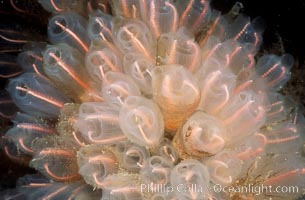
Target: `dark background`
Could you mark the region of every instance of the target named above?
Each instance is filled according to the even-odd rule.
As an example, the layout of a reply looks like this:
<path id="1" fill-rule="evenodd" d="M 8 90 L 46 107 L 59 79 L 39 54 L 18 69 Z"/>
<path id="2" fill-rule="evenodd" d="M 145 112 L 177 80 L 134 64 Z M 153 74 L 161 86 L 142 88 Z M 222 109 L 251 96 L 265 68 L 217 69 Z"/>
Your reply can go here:
<path id="1" fill-rule="evenodd" d="M 296 100 L 304 104 L 305 98 L 304 80 L 305 76 L 304 64 L 305 52 L 305 33 L 303 29 L 305 24 L 305 0 L 299 0 L 283 1 L 277 0 L 241 0 L 244 6 L 243 12 L 253 18 L 260 15 L 265 21 L 266 25 L 266 29 L 264 33 L 264 42 L 262 48 L 262 52 L 289 53 L 295 57 L 296 63 L 292 71 L 293 72 L 292 79 L 282 92 L 292 94 Z M 24 0 L 22 1 L 14 0 L 18 6 L 27 12 L 22 12 L 16 11 L 11 5 L 9 0 L 0 0 L 0 29 L 13 29 L 27 34 L 31 39 L 45 41 L 46 27 L 48 17 L 48 13 L 42 10 L 35 0 Z M 14 187 L 15 180 L 24 174 L 32 171 L 25 167 L 11 162 L 4 156 L 0 149 L 0 190 L 10 187 Z M 224 13 L 229 11 L 236 1 L 230 0 L 212 0 L 212 6 Z M 0 38 L 0 50 L 12 47 Z M 4 87 L 6 81 L 0 78 L 0 89 Z"/>
<path id="2" fill-rule="evenodd" d="M 244 6 L 244 13 L 248 15 L 252 18 L 260 16 L 265 20 L 266 25 L 266 29 L 264 33 L 264 43 L 268 45 L 262 47 L 269 48 L 277 42 L 282 41 L 282 44 L 285 49 L 287 53 L 291 53 L 294 57 L 302 63 L 304 62 L 305 54 L 305 33 L 302 29 L 305 24 L 305 0 L 293 0 L 289 1 L 273 0 L 242 0 L 238 2 L 241 2 Z M 215 6 L 214 7 L 226 12 L 233 6 L 236 1 L 230 0 L 213 0 L 211 4 Z"/>

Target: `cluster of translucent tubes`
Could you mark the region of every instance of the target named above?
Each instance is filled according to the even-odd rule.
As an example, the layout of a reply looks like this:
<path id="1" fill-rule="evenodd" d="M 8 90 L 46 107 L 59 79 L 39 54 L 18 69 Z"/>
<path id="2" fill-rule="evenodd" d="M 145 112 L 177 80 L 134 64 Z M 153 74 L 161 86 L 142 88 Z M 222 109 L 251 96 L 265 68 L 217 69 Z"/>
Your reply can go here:
<path id="1" fill-rule="evenodd" d="M 233 196 L 229 193 L 217 193 L 208 189 L 217 184 L 227 186 L 252 184 L 305 186 L 305 161 L 302 157 L 304 117 L 291 99 L 278 93 L 289 79 L 293 58 L 289 55 L 264 55 L 256 61 L 255 57 L 262 41 L 263 27 L 259 19 L 251 20 L 246 16 L 239 14 L 241 4 L 237 3 L 228 14 L 221 15 L 219 11 L 211 9 L 207 0 L 174 1 L 168 0 L 110 0 L 111 16 L 107 1 L 99 1 L 96 11 L 88 1 L 74 1 L 38 0 L 43 7 L 54 14 L 49 20 L 48 33 L 50 45 L 36 44 L 19 55 L 18 63 L 26 72 L 10 81 L 7 88 L 14 102 L 20 109 L 13 121 L 15 125 L 5 135 L 23 153 L 31 156 L 30 166 L 39 171 L 45 178 L 29 176 L 24 178 L 18 189 L 20 197 L 54 199 L 129 199 L 178 200 L 227 199 Z M 200 191 L 174 189 L 169 194 L 156 189 L 143 190 L 143 184 L 172 188 L 194 185 L 202 187 Z M 254 193 L 238 194 L 242 198 L 257 198 Z M 295 197 L 300 194 L 283 194 L 279 197 Z M 7 147 L 7 155 L 14 157 Z"/>

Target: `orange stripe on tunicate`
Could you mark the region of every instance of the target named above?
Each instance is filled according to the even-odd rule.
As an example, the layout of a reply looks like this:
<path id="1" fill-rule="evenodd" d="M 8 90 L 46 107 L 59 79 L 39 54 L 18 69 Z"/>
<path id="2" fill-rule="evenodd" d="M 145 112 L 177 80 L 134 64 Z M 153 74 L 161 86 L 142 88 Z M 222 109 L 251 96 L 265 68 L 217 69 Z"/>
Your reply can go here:
<path id="1" fill-rule="evenodd" d="M 130 17 L 128 9 L 126 0 L 121 0 L 122 10 L 124 16 L 126 17 Z"/>
<path id="2" fill-rule="evenodd" d="M 88 46 L 71 30 L 60 23 L 61 22 L 55 21 L 55 24 L 60 27 L 63 31 L 67 32 L 73 39 L 75 39 L 76 42 L 83 48 L 85 52 L 88 52 L 89 50 Z"/>
<path id="3" fill-rule="evenodd" d="M 178 21 L 178 16 L 177 11 L 175 7 L 176 6 L 173 6 L 170 2 L 166 1 L 165 4 L 167 6 L 171 8 L 173 12 L 174 16 L 173 14 L 173 20 L 171 30 L 171 32 L 175 32 L 176 30 L 177 25 Z"/>
<path id="4" fill-rule="evenodd" d="M 295 175 L 301 170 L 297 169 L 295 170 L 289 171 L 278 175 L 267 179 L 267 180 L 264 181 L 264 185 L 269 185 L 280 181 L 284 179 L 293 175 Z"/>
<path id="5" fill-rule="evenodd" d="M 21 91 L 26 92 L 26 93 L 38 98 L 39 99 L 47 102 L 57 107 L 62 108 L 64 105 L 64 103 L 53 99 L 49 97 L 48 97 L 44 94 L 40 93 L 30 89 L 25 88 L 18 86 L 16 86 L 16 89 Z"/>
<path id="6" fill-rule="evenodd" d="M 138 48 L 139 51 L 144 53 L 149 59 L 154 60 L 154 59 L 151 55 L 146 49 L 143 45 L 134 34 L 129 31 L 126 27 L 123 27 L 123 29 L 129 36 L 132 40 L 136 48 Z"/>
<path id="7" fill-rule="evenodd" d="M 34 68 L 35 73 L 42 77 L 46 79 L 48 79 L 48 78 L 44 76 L 44 75 L 40 73 L 36 65 L 37 64 L 32 64 L 33 70 Z"/>
<path id="8" fill-rule="evenodd" d="M 101 19 L 96 18 L 95 20 L 103 29 L 104 30 L 112 37 L 112 33 L 110 29 L 106 26 L 105 25 L 103 22 L 104 21 L 99 20 Z"/>
<path id="9" fill-rule="evenodd" d="M 180 18 L 179 27 L 183 26 L 184 23 L 186 18 L 190 11 L 193 5 L 194 1 L 195 0 L 190 0 L 186 8 L 182 14 Z"/>
<path id="10" fill-rule="evenodd" d="M 204 46 L 207 41 L 209 37 L 214 31 L 219 21 L 220 17 L 217 17 L 214 21 L 213 23 L 207 32 L 205 38 L 199 42 L 199 44 L 202 48 Z"/>
<path id="11" fill-rule="evenodd" d="M 268 83 L 268 86 L 272 86 L 274 84 L 278 81 L 280 80 L 285 76 L 286 72 L 286 69 L 283 65 L 281 68 L 281 73 L 277 78 L 273 80 Z"/>
<path id="12" fill-rule="evenodd" d="M 132 17 L 135 18 L 137 17 L 136 12 L 137 14 L 137 9 L 135 5 L 133 3 L 132 8 Z"/>
<path id="13" fill-rule="evenodd" d="M 65 190 L 70 186 L 68 185 L 61 187 L 48 195 L 47 196 L 42 198 L 42 200 L 49 200 L 56 196 L 57 195 Z"/>
<path id="14" fill-rule="evenodd" d="M 112 183 L 114 182 L 107 180 L 109 181 L 102 181 L 102 182 L 98 180 L 97 175 L 97 173 L 93 173 L 92 176 L 94 180 L 97 185 L 103 188 L 106 186 L 114 184 Z M 112 191 L 113 193 L 113 190 Z"/>
<path id="15" fill-rule="evenodd" d="M 3 65 L 16 66 L 18 66 L 18 64 L 14 62 L 0 61 L 0 64 Z"/>
<path id="16" fill-rule="evenodd" d="M 20 146 L 26 151 L 31 154 L 35 153 L 34 152 L 33 150 L 28 147 L 24 144 L 23 138 L 19 138 L 18 143 L 19 141 Z"/>
<path id="17" fill-rule="evenodd" d="M 88 161 L 89 163 L 93 163 L 108 162 L 110 164 L 115 164 L 116 162 L 116 160 L 108 157 L 106 156 L 100 155 L 96 155 L 98 156 L 90 157 L 89 157 Z"/>
<path id="18" fill-rule="evenodd" d="M 52 6 L 55 10 L 55 11 L 59 12 L 63 12 L 65 10 L 60 8 L 59 8 L 54 1 L 55 0 L 50 0 L 50 2 Z"/>
<path id="19" fill-rule="evenodd" d="M 71 152 L 59 149 L 45 149 L 47 150 L 43 150 L 39 152 L 39 155 L 57 155 L 70 157 L 74 157 L 75 155 L 72 153 Z"/>
<path id="20" fill-rule="evenodd" d="M 114 65 L 111 61 L 103 52 L 104 51 L 99 51 L 97 52 L 99 56 L 103 59 L 104 59 L 104 60 L 108 65 L 111 69 L 112 71 L 116 72 L 120 72 L 120 71 L 117 66 Z"/>
<path id="21" fill-rule="evenodd" d="M 168 55 L 167 64 L 172 64 L 176 63 L 175 58 L 176 60 L 176 53 L 177 45 L 177 41 L 176 39 L 174 40 L 173 41 L 169 50 Z"/>
<path id="22" fill-rule="evenodd" d="M 21 187 L 46 187 L 51 185 L 51 183 L 31 183 L 29 184 Z"/>
<path id="23" fill-rule="evenodd" d="M 213 72 L 211 76 L 209 76 L 205 82 L 204 86 L 201 92 L 201 100 L 199 101 L 203 102 L 204 107 L 205 105 L 206 98 L 210 89 L 212 84 L 217 80 L 217 77 L 222 73 L 219 71 L 215 71 L 217 72 Z"/>
<path id="24" fill-rule="evenodd" d="M 249 66 L 248 64 L 247 68 L 250 68 L 254 66 L 255 64 L 255 60 L 253 55 L 252 54 L 248 54 L 247 56 L 250 61 Z"/>
<path id="25" fill-rule="evenodd" d="M 242 29 L 234 38 L 234 41 L 237 41 L 246 30 L 247 28 L 250 24 L 249 21 Z"/>
<path id="26" fill-rule="evenodd" d="M 68 200 L 72 200 L 76 198 L 74 198 L 77 194 L 77 193 L 87 186 L 88 185 L 84 184 L 80 186 L 72 191 L 70 197 L 69 195 Z"/>
<path id="27" fill-rule="evenodd" d="M 228 118 L 224 120 L 224 123 L 227 125 L 233 122 L 237 117 L 243 113 L 243 111 L 247 109 L 252 102 L 253 104 L 253 101 L 250 101 L 248 102 L 239 109 L 229 117 Z"/>
<path id="28" fill-rule="evenodd" d="M 277 63 L 274 65 L 269 69 L 262 75 L 260 76 L 263 78 L 264 78 L 274 71 L 279 64 L 280 63 Z"/>
<path id="29" fill-rule="evenodd" d="M 218 113 L 227 103 L 229 100 L 230 96 L 228 88 L 228 86 L 224 84 L 222 87 L 224 87 L 224 90 L 226 94 L 225 100 L 221 103 L 215 108 L 211 110 L 211 113 L 214 114 Z"/>
<path id="30" fill-rule="evenodd" d="M 85 117 L 84 116 L 85 120 L 90 119 L 96 119 L 103 120 L 113 123 L 118 123 L 119 119 L 119 116 L 118 115 L 114 115 L 108 114 L 102 113 L 104 114 L 92 114 Z"/>
<path id="31" fill-rule="evenodd" d="M 252 158 L 258 155 L 263 152 L 265 147 L 267 143 L 267 139 L 266 136 L 260 133 L 257 133 L 253 136 L 260 137 L 261 139 L 261 146 L 257 148 L 254 150 L 252 150 L 252 147 L 250 147 L 245 151 L 238 154 L 238 157 L 241 159 L 246 160 L 252 157 Z"/>
<path id="32" fill-rule="evenodd" d="M 21 40 L 9 38 L 5 36 L 0 34 L 0 38 L 1 38 L 9 42 L 16 43 L 27 43 L 31 41 L 25 40 Z"/>
<path id="33" fill-rule="evenodd" d="M 6 75 L 0 74 L 0 78 L 8 79 L 9 78 L 17 76 L 23 73 L 22 71 L 18 71 L 20 72 L 16 72 L 11 74 Z"/>
<path id="34" fill-rule="evenodd" d="M 29 13 L 25 10 L 19 8 L 19 6 L 18 8 L 14 2 L 14 0 L 10 0 L 10 3 L 15 10 L 19 12 L 25 13 Z"/>
<path id="35" fill-rule="evenodd" d="M 242 48 L 241 46 L 237 47 L 236 47 L 234 51 L 231 53 L 229 57 L 230 57 L 230 60 L 232 60 Z"/>
<path id="36" fill-rule="evenodd" d="M 255 32 L 254 31 L 255 43 L 254 41 L 254 45 L 256 48 L 259 42 L 259 38 L 257 33 Z"/>
<path id="37" fill-rule="evenodd" d="M 42 62 L 43 60 L 44 59 L 40 56 L 32 52 L 31 54 L 30 52 L 30 56 L 36 59 L 37 59 L 37 60 Z"/>
<path id="38" fill-rule="evenodd" d="M 268 112 L 267 115 L 269 118 L 273 116 L 274 115 L 278 114 L 284 111 L 284 106 L 281 106 L 279 109 L 273 112 Z"/>
<path id="39" fill-rule="evenodd" d="M 102 3 L 98 3 L 98 6 L 103 9 L 101 9 L 105 14 L 107 11 L 107 7 Z"/>
<path id="40" fill-rule="evenodd" d="M 193 58 L 191 61 L 191 62 L 188 67 L 189 71 L 194 72 L 195 68 L 199 58 L 199 51 L 196 45 L 193 41 L 188 40 L 187 43 L 187 45 L 190 45 L 194 51 L 192 54 Z"/>
<path id="41" fill-rule="evenodd" d="M 53 53 L 49 53 L 50 56 L 56 61 L 58 65 L 62 67 L 72 78 L 74 80 L 82 87 L 86 90 L 90 91 L 92 90 L 88 84 L 86 83 L 79 77 L 77 75 L 72 69 L 70 69 L 71 67 L 67 65 L 59 58 Z"/>
<path id="42" fill-rule="evenodd" d="M 204 9 L 203 7 L 202 11 L 199 16 L 196 20 L 192 27 L 193 31 L 196 27 L 197 28 L 201 21 L 203 21 L 203 19 L 206 15 L 208 10 L 208 7 L 205 0 L 201 0 L 201 4 L 204 5 Z"/>
<path id="43" fill-rule="evenodd" d="M 46 133 L 49 134 L 54 134 L 55 132 L 54 130 L 50 129 L 40 126 L 34 124 L 26 123 L 21 123 L 16 126 L 19 128 L 31 130 L 33 130 Z"/>
<path id="44" fill-rule="evenodd" d="M 0 104 L 12 104 L 14 102 L 11 100 L 3 100 L 1 101 L 0 99 Z"/>
<path id="45" fill-rule="evenodd" d="M 54 179 L 61 181 L 65 181 L 78 177 L 78 174 L 75 174 L 67 176 L 58 176 L 53 173 L 49 168 L 48 164 L 46 164 L 48 163 L 44 164 L 44 167 L 48 175 Z"/>
<path id="46" fill-rule="evenodd" d="M 16 161 L 20 161 L 20 157 L 16 156 L 13 156 L 9 151 L 9 150 L 8 146 L 4 146 L 4 150 L 6 155 L 11 159 Z"/>
<path id="47" fill-rule="evenodd" d="M 297 135 L 296 136 L 292 136 L 283 138 L 275 139 L 271 140 L 271 139 L 266 142 L 269 144 L 282 143 L 291 141 L 296 139 L 300 137 Z"/>
<path id="48" fill-rule="evenodd" d="M 79 145 L 82 147 L 86 145 L 85 144 L 79 140 L 77 136 L 75 131 L 72 132 L 73 137 L 78 144 Z"/>
<path id="49" fill-rule="evenodd" d="M 111 143 L 124 140 L 125 138 L 126 140 L 126 136 L 125 135 L 113 137 L 110 138 L 96 139 L 92 137 L 92 132 L 88 132 L 88 137 L 91 142 L 96 143 L 106 144 L 107 143 Z"/>
<path id="50" fill-rule="evenodd" d="M 221 45 L 221 43 L 219 43 L 215 45 L 212 49 L 212 51 L 211 49 L 205 58 L 205 60 L 208 60 L 216 51 Z"/>
<path id="51" fill-rule="evenodd" d="M 145 21 L 147 16 L 147 11 L 146 4 L 147 6 L 146 0 L 140 0 L 140 4 L 142 12 L 142 17 L 144 22 Z"/>
<path id="52" fill-rule="evenodd" d="M 158 24 L 160 23 L 155 21 L 160 19 L 158 18 L 157 20 L 156 17 L 156 10 L 155 1 L 151 1 L 150 6 L 150 15 L 151 13 L 150 21 L 151 27 L 157 38 L 158 37 L 160 36 L 159 26 L 156 24 Z"/>
<path id="53" fill-rule="evenodd" d="M 253 80 L 249 80 L 241 84 L 237 87 L 234 89 L 234 94 L 236 94 L 244 90 L 248 87 L 253 83 Z"/>

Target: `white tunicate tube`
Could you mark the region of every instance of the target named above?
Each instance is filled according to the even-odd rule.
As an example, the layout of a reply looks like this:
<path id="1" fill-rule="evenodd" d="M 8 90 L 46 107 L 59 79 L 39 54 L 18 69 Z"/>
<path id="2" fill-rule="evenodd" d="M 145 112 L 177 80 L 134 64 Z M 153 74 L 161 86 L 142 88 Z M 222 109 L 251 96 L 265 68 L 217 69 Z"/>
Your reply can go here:
<path id="1" fill-rule="evenodd" d="M 125 99 L 123 106 L 120 111 L 120 116 L 119 118 L 120 122 L 120 126 L 122 130 L 129 140 L 141 146 L 154 147 L 158 146 L 164 134 L 164 123 L 162 115 L 159 108 L 154 102 L 143 97 L 130 96 Z"/>
<path id="2" fill-rule="evenodd" d="M 127 75 L 121 73 L 109 71 L 110 72 L 106 73 L 103 79 L 102 92 L 103 96 L 107 102 L 121 106 L 126 98 L 129 96 L 141 96 L 141 93 L 136 83 Z"/>
<path id="3" fill-rule="evenodd" d="M 228 135 L 227 134 L 226 128 L 222 121 L 212 116 L 207 114 L 202 111 L 196 111 L 189 117 L 180 130 L 175 136 L 174 141 L 179 153 L 181 158 L 186 158 L 190 156 L 201 157 L 208 155 L 212 155 L 215 154 L 223 149 L 226 143 Z M 185 149 L 180 149 L 182 145 Z"/>
<path id="4" fill-rule="evenodd" d="M 33 73 L 26 73 L 16 78 L 11 79 L 7 87 L 7 89 L 11 96 L 13 101 L 21 110 L 29 114 L 49 118 L 53 118 L 58 116 L 62 107 L 63 107 L 65 103 L 72 101 L 67 97 L 47 79 L 37 74 Z"/>
<path id="5" fill-rule="evenodd" d="M 78 117 L 74 123 L 74 128 L 80 132 L 82 136 L 86 139 L 86 141 L 92 144 L 114 144 L 118 142 L 126 139 L 126 137 L 121 130 L 119 124 L 119 109 L 107 103 L 103 102 L 102 103 L 98 102 L 87 102 L 80 105 Z"/>
<path id="6" fill-rule="evenodd" d="M 204 199 L 206 194 L 208 190 L 210 179 L 209 173 L 207 167 L 200 162 L 196 160 L 190 159 L 186 159 L 181 162 L 173 168 L 170 177 L 172 187 L 175 188 L 174 192 L 179 200 L 192 199 Z M 191 189 L 192 185 L 197 187 L 197 189 Z"/>
<path id="7" fill-rule="evenodd" d="M 205 162 L 204 162 L 208 169 L 210 174 L 211 181 L 215 183 L 215 184 L 228 185 L 232 185 L 238 179 L 242 169 L 242 163 L 240 159 L 237 156 L 234 151 L 222 151 L 217 154 L 209 159 Z"/>
<path id="8" fill-rule="evenodd" d="M 127 74 L 135 81 L 142 92 L 147 95 L 151 95 L 152 93 L 152 75 L 151 73 L 155 65 L 153 62 L 141 54 L 135 53 L 126 53 L 124 57 L 123 64 L 125 73 Z"/>

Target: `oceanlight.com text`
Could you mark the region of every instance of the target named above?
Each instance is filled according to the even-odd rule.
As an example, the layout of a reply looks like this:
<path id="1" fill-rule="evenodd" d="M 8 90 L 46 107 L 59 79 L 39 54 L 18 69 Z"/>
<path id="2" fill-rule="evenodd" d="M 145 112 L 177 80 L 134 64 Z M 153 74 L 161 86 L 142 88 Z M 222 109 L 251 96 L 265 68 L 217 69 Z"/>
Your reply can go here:
<path id="1" fill-rule="evenodd" d="M 207 189 L 211 192 L 218 193 L 232 193 L 249 194 L 258 195 L 262 194 L 289 193 L 287 194 L 297 193 L 301 192 L 298 186 L 273 186 L 269 185 L 267 186 L 262 184 L 260 185 L 252 185 L 252 184 L 236 186 L 226 186 L 218 184 L 217 184 L 207 187 L 195 184 L 187 184 L 189 185 L 182 184 L 178 184 L 178 185 L 174 187 L 174 186 L 159 184 L 154 184 L 150 183 L 152 184 L 141 184 L 140 188 L 141 192 L 154 193 L 163 193 L 167 194 L 174 193 L 207 193 Z"/>

